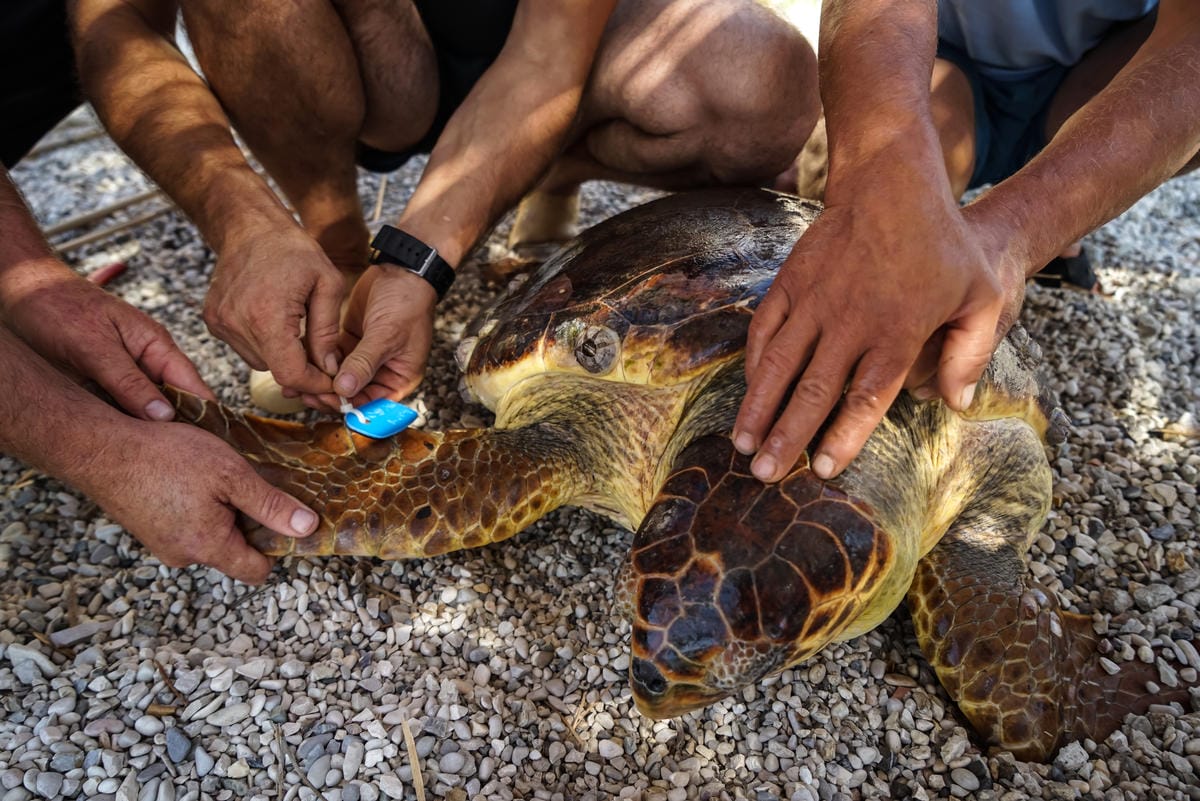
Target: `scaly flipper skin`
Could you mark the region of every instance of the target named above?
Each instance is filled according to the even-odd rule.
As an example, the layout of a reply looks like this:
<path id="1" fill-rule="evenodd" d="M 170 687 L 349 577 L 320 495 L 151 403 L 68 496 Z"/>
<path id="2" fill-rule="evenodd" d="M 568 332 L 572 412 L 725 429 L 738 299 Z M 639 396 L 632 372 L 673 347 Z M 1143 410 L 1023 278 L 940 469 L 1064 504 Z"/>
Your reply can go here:
<path id="1" fill-rule="evenodd" d="M 1007 544 L 995 550 L 957 531 L 948 535 L 921 563 L 909 597 L 917 637 L 943 685 L 988 744 L 1010 751 L 1019 759 L 1045 761 L 1068 741 L 1084 738 L 1102 741 L 1131 713 L 1141 714 L 1153 703 L 1186 702 L 1189 692 L 1182 687 L 1151 694 L 1145 687 L 1160 678 L 1154 664 L 1127 662 L 1112 676 L 1099 664 L 1098 639 L 1089 617 L 1063 611 L 1055 596 L 1028 578 L 1024 560 Z"/>
<path id="2" fill-rule="evenodd" d="M 315 534 L 299 540 L 260 528 L 247 532 L 252 544 L 266 554 L 361 555 L 392 559 L 429 556 L 509 538 L 573 497 L 586 479 L 561 444 L 565 436 L 542 425 L 502 431 L 488 429 L 430 432 L 409 429 L 387 440 L 375 440 L 350 433 L 340 421 L 321 422 L 311 426 L 244 415 L 169 387 L 166 393 L 184 419 L 222 438 L 244 455 L 264 478 L 308 504 L 322 518 Z"/>

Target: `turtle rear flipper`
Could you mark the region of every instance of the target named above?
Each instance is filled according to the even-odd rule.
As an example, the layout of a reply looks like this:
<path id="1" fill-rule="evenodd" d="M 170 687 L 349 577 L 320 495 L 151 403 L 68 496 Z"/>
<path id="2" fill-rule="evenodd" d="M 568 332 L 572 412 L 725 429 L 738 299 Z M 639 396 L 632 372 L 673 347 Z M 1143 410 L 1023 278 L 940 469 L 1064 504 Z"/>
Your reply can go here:
<path id="1" fill-rule="evenodd" d="M 1010 751 L 1020 759 L 1046 761 L 1065 743 L 1086 737 L 1101 742 L 1130 714 L 1142 714 L 1152 703 L 1186 702 L 1187 688 L 1166 688 L 1151 694 L 1148 685 L 1160 678 L 1154 664 L 1127 662 L 1111 675 L 1100 660 L 1099 641 L 1089 617 L 1064 611 L 1054 594 L 1027 577 L 1026 564 L 1015 547 L 984 527 L 998 521 L 981 516 L 962 521 L 921 561 L 908 597 L 918 639 L 945 688 L 988 744 Z"/>

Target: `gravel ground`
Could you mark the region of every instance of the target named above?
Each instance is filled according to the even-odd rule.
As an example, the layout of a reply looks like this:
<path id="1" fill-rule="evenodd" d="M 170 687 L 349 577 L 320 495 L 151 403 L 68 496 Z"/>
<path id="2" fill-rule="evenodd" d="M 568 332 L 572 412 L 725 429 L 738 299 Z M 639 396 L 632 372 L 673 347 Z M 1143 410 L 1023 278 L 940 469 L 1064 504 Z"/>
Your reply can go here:
<path id="1" fill-rule="evenodd" d="M 654 722 L 638 716 L 626 682 L 628 627 L 613 614 L 611 587 L 630 536 L 590 513 L 563 509 L 508 543 L 423 561 L 391 564 L 361 559 L 284 560 L 262 590 L 236 584 L 210 569 L 166 569 L 80 494 L 5 457 L 0 461 L 0 801 L 34 798 L 157 799 L 363 799 L 420 797 L 454 799 L 736 799 L 981 798 L 1200 799 L 1200 713 L 1165 707 L 1130 721 L 1105 741 L 1070 744 L 1047 766 L 982 752 L 920 654 L 903 610 L 867 636 L 825 649 L 818 657 L 734 698 L 674 721 Z M 1076 427 L 1054 461 L 1056 506 L 1032 556 L 1031 570 L 1058 591 L 1065 602 L 1115 632 L 1113 658 L 1138 658 L 1157 638 L 1191 640 L 1199 627 L 1200 567 L 1196 554 L 1198 442 L 1160 433 L 1172 425 L 1195 429 L 1200 389 L 1200 176 L 1163 187 L 1089 240 L 1112 298 L 1031 288 L 1023 321 L 1045 350 L 1047 373 Z M 212 257 L 188 222 L 173 212 L 74 255 L 85 272 L 120 257 L 130 268 L 111 289 L 166 323 L 226 403 L 247 406 L 246 368 L 231 350 L 208 335 L 199 314 Z M 46 225 L 146 189 L 147 181 L 102 137 L 27 160 L 14 174 Z M 464 325 L 494 292 L 469 266 L 440 309 L 430 372 L 419 399 L 429 426 L 474 425 L 487 413 L 460 401 L 451 352 Z M 589 223 L 650 197 L 645 191 L 590 184 L 583 200 Z M 400 209 L 421 165 L 412 165 L 389 181 L 385 209 Z M 1196 653 L 1183 647 L 1179 663 L 1159 665 L 1165 681 L 1195 681 Z M 363 205 L 373 208 L 379 178 L 362 176 Z M 70 644 L 51 650 L 40 637 L 55 633 Z M 91 124 L 79 114 L 66 127 Z"/>

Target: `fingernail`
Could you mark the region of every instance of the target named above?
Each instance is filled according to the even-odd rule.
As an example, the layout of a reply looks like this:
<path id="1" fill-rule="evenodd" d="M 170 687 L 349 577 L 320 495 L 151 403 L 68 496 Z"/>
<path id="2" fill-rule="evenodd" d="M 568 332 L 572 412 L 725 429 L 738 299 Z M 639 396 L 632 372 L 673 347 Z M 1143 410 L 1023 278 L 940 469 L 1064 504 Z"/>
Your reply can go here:
<path id="1" fill-rule="evenodd" d="M 315 527 L 317 523 L 317 517 L 314 513 L 307 509 L 298 509 L 292 513 L 290 520 L 290 524 L 294 532 L 302 536 L 308 535 Z"/>
<path id="2" fill-rule="evenodd" d="M 820 453 L 814 459 L 812 463 L 813 472 L 819 477 L 823 479 L 828 479 L 833 476 L 836 466 L 834 461 L 828 454 Z"/>
<path id="3" fill-rule="evenodd" d="M 335 382 L 335 386 L 339 395 L 346 397 L 351 397 L 357 394 L 357 387 L 355 378 L 351 375 L 347 373 L 338 376 Z"/>
<path id="4" fill-rule="evenodd" d="M 966 410 L 972 403 L 975 392 L 975 384 L 972 383 L 966 386 L 962 391 L 959 402 L 959 410 Z"/>
<path id="5" fill-rule="evenodd" d="M 170 421 L 174 416 L 174 410 L 169 404 L 164 401 L 156 399 L 148 403 L 145 407 L 145 411 L 148 417 L 157 421 Z"/>
<path id="6" fill-rule="evenodd" d="M 338 360 L 333 353 L 328 353 L 324 358 L 323 363 L 324 369 L 327 374 L 332 376 L 336 374 L 338 369 Z"/>
<path id="7" fill-rule="evenodd" d="M 760 480 L 766 482 L 771 480 L 774 476 L 777 463 L 775 458 L 768 454 L 760 454 L 754 460 L 751 465 L 752 473 Z"/>
<path id="8" fill-rule="evenodd" d="M 923 402 L 931 400 L 936 396 L 936 391 L 931 387 L 927 385 L 923 385 L 910 391 L 910 395 L 917 400 Z"/>
<path id="9" fill-rule="evenodd" d="M 747 432 L 738 432 L 734 439 L 735 448 L 741 453 L 745 455 L 753 454 L 755 450 L 755 442 L 753 437 Z"/>

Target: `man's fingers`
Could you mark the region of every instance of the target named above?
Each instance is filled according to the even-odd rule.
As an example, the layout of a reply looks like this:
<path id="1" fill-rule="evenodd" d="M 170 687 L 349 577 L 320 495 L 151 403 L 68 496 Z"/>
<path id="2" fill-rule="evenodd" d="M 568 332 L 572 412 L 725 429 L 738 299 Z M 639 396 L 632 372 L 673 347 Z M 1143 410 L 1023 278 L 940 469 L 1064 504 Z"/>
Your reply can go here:
<path id="1" fill-rule="evenodd" d="M 331 386 L 330 376 L 321 369 L 311 363 L 306 352 L 299 339 L 290 339 L 285 342 L 274 343 L 263 351 L 272 375 L 280 386 L 292 389 L 302 393 L 315 393 L 327 392 Z"/>
<path id="2" fill-rule="evenodd" d="M 319 520 L 317 514 L 290 495 L 272 486 L 250 470 L 239 486 L 234 487 L 229 499 L 231 504 L 246 515 L 271 530 L 286 536 L 301 537 L 310 535 L 317 527 Z"/>
<path id="3" fill-rule="evenodd" d="M 990 360 L 995 342 L 996 315 L 981 314 L 956 322 L 947 328 L 939 362 L 937 379 L 939 392 L 951 408 L 961 411 L 969 407 L 973 399 L 976 385 Z"/>
<path id="4" fill-rule="evenodd" d="M 170 337 L 165 341 L 157 340 L 149 344 L 144 350 L 139 361 L 140 365 L 149 376 L 157 382 L 170 384 L 205 399 L 216 400 L 216 396 L 203 380 L 192 362 L 178 347 Z"/>
<path id="5" fill-rule="evenodd" d="M 928 400 L 936 395 L 936 378 L 944 337 L 944 329 L 939 328 L 926 342 L 909 370 L 904 382 L 904 387 L 908 388 L 912 394 L 920 400 Z"/>
<path id="6" fill-rule="evenodd" d="M 789 386 L 804 369 L 817 342 L 816 332 L 797 317 L 791 317 L 763 350 L 753 371 L 747 367 L 747 391 L 740 408 L 733 430 L 734 445 L 743 454 L 755 453 L 784 401 Z"/>
<path id="7" fill-rule="evenodd" d="M 343 286 L 340 278 L 336 280 L 322 280 L 317 282 L 309 301 L 305 336 L 311 361 L 332 377 L 337 371 L 339 360 L 338 346 L 341 324 L 341 307 L 343 296 Z"/>
<path id="8" fill-rule="evenodd" d="M 748 328 L 745 362 L 745 373 L 748 378 L 756 373 L 764 351 L 775 337 L 787 319 L 788 303 L 784 292 L 780 291 L 769 292 L 755 311 Z"/>
<path id="9" fill-rule="evenodd" d="M 127 352 L 114 348 L 115 353 L 105 360 L 98 360 L 92 376 L 126 411 L 142 419 L 157 421 L 168 421 L 174 417 L 174 410 L 151 379 L 138 366 Z"/>
<path id="10" fill-rule="evenodd" d="M 904 382 L 907 360 L 873 350 L 863 356 L 839 405 L 835 417 L 816 448 L 812 463 L 813 470 L 820 478 L 827 479 L 839 474 L 858 454 L 895 399 Z"/>
<path id="11" fill-rule="evenodd" d="M 269 576 L 272 566 L 272 561 L 249 545 L 241 531 L 231 524 L 229 532 L 222 542 L 223 547 L 220 553 L 203 561 L 208 565 L 215 568 L 231 578 L 249 584 L 261 584 Z"/>
<path id="12" fill-rule="evenodd" d="M 775 422 L 751 464 L 752 473 L 761 480 L 769 482 L 778 481 L 792 468 L 817 430 L 840 398 L 848 374 L 858 356 L 857 352 L 848 358 L 843 348 L 822 341 L 797 383 L 783 412 Z"/>
<path id="13" fill-rule="evenodd" d="M 353 398 L 363 391 L 376 375 L 385 362 L 396 362 L 405 359 L 408 344 L 403 330 L 397 325 L 387 321 L 377 320 L 374 325 L 369 325 L 358 343 L 343 361 L 334 383 L 334 391 L 342 397 Z"/>
<path id="14" fill-rule="evenodd" d="M 424 372 L 424 364 L 410 366 L 401 358 L 384 364 L 377 372 L 372 382 L 362 390 L 362 394 L 369 400 L 384 398 L 396 401 L 401 401 L 415 390 Z"/>

